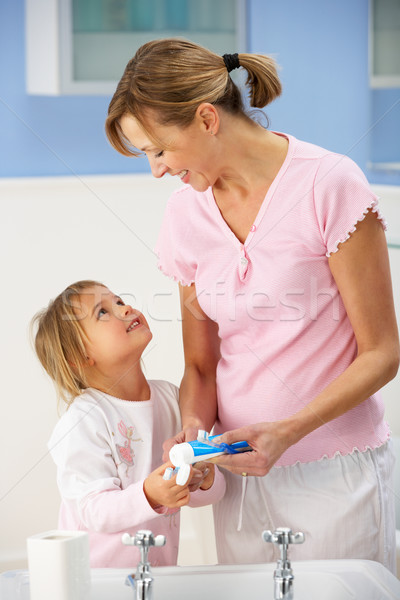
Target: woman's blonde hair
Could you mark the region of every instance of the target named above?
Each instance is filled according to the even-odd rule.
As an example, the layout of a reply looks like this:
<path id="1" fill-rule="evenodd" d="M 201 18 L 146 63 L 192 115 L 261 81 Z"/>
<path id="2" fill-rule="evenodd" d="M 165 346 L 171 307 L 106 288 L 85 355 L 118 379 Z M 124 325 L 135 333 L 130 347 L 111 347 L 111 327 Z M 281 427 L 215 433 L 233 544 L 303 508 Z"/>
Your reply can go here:
<path id="1" fill-rule="evenodd" d="M 76 311 L 79 305 L 76 301 L 84 291 L 95 286 L 103 286 L 103 284 L 95 281 L 83 280 L 68 286 L 62 293 L 49 303 L 48 307 L 38 312 L 33 318 L 31 324 L 31 329 L 35 351 L 42 365 L 55 384 L 58 398 L 62 400 L 69 406 L 77 395 L 81 393 L 83 389 L 89 387 L 86 379 L 84 367 L 87 357 L 84 343 L 87 338 Z"/>
<path id="2" fill-rule="evenodd" d="M 141 46 L 127 65 L 109 106 L 105 127 L 107 136 L 112 146 L 119 152 L 127 156 L 136 156 L 140 153 L 133 148 L 122 132 L 119 121 L 126 114 L 135 117 L 152 140 L 157 142 L 149 124 L 150 118 L 155 115 L 160 124 L 186 127 L 192 122 L 197 108 L 204 101 L 220 107 L 232 114 L 245 115 L 240 91 L 229 75 L 223 57 L 190 41 L 174 38 L 151 41 Z M 260 108 L 265 106 L 282 93 L 275 61 L 270 56 L 247 53 L 239 53 L 238 57 L 240 64 L 247 72 L 246 85 L 249 89 L 250 106 Z"/>

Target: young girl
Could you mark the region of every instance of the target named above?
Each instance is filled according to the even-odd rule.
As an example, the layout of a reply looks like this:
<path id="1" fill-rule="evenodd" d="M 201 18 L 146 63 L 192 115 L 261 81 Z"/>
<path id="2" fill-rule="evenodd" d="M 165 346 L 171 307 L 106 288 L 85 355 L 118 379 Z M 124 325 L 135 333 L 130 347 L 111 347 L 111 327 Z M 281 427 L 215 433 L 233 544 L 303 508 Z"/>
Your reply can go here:
<path id="1" fill-rule="evenodd" d="M 222 475 L 210 465 L 198 465 L 193 469 L 186 484 L 178 485 L 174 476 L 170 481 L 162 478 L 168 463 L 162 465 L 162 442 L 177 433 L 181 427 L 178 403 L 178 387 L 165 381 L 147 381 L 141 369 L 141 356 L 152 337 L 147 321 L 140 312 L 127 305 L 102 284 L 94 281 L 80 281 L 66 288 L 49 306 L 34 317 L 33 324 L 37 326 L 35 348 L 42 365 L 53 380 L 59 395 L 69 407 L 55 427 L 48 446 L 57 467 L 57 480 L 62 499 L 59 518 L 59 529 L 89 531 L 91 567 L 131 567 L 139 561 L 138 548 L 123 545 L 120 538 L 123 532 L 133 534 L 140 529 L 150 529 L 155 534 L 164 534 L 167 539 L 166 547 L 152 549 L 151 564 L 171 565 L 177 562 L 179 530 L 179 508 L 184 505 L 197 506 L 217 502 L 224 494 L 224 480 Z"/>

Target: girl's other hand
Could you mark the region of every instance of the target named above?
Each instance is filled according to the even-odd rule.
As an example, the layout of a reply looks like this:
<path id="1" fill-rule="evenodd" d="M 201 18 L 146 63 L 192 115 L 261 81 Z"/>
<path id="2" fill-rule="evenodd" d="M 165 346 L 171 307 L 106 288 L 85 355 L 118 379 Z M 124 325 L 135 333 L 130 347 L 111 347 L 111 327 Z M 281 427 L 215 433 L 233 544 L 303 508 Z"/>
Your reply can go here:
<path id="1" fill-rule="evenodd" d="M 215 472 L 215 467 L 213 464 L 209 463 L 202 463 L 200 464 L 204 464 L 206 468 L 204 469 L 203 474 L 203 479 L 201 484 L 200 487 L 201 490 L 208 490 L 212 486 L 214 482 Z M 196 467 L 198 466 L 197 464 Z"/>
<path id="2" fill-rule="evenodd" d="M 199 462 L 194 465 L 192 469 L 193 475 L 190 481 L 189 490 L 191 492 L 193 492 L 200 488 L 200 489 L 205 490 L 209 489 L 212 485 L 214 481 L 215 467 L 210 463 L 203 462 Z"/>

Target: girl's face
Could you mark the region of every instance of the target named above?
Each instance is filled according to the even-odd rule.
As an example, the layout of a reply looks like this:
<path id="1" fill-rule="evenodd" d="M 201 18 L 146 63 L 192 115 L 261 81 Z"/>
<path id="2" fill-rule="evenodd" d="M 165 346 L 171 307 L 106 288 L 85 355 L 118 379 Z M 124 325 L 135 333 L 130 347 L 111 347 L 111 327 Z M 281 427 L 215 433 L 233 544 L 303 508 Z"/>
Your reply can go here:
<path id="1" fill-rule="evenodd" d="M 154 132 L 163 147 L 156 147 L 141 127 L 138 121 L 132 115 L 124 115 L 120 120 L 120 126 L 125 136 L 134 147 L 144 152 L 148 159 L 153 176 L 158 178 L 162 177 L 167 173 L 173 176 L 178 176 L 184 184 L 189 184 L 197 191 L 202 192 L 214 184 L 217 177 L 212 153 L 214 139 L 207 124 L 199 118 L 195 118 L 192 124 L 185 128 L 174 126 L 154 125 Z"/>
<path id="2" fill-rule="evenodd" d="M 79 304 L 76 311 L 88 339 L 84 344 L 89 358 L 89 364 L 94 364 L 101 368 L 109 369 L 113 366 L 125 366 L 127 362 L 139 361 L 142 353 L 152 338 L 152 334 L 145 318 L 140 312 L 125 304 L 120 297 L 113 294 L 108 288 L 101 286 L 94 286 L 93 288 L 89 288 L 79 295 Z"/>

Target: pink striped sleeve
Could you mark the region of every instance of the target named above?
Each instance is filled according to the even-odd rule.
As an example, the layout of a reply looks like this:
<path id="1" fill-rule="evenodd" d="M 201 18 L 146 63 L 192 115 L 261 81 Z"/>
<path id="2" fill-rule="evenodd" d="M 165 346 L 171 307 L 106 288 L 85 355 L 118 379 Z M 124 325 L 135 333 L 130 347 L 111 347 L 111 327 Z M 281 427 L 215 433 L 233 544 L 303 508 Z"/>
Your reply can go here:
<path id="1" fill-rule="evenodd" d="M 316 215 L 322 238 L 326 247 L 326 253 L 328 257 L 338 250 L 338 245 L 347 240 L 357 227 L 357 223 L 364 219 L 369 210 L 376 213 L 385 230 L 387 225 L 379 211 L 377 198 L 371 189 L 365 176 L 359 167 L 348 157 L 335 154 L 328 154 L 322 160 L 314 184 L 314 199 Z"/>

